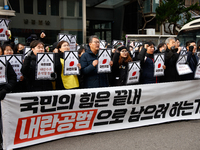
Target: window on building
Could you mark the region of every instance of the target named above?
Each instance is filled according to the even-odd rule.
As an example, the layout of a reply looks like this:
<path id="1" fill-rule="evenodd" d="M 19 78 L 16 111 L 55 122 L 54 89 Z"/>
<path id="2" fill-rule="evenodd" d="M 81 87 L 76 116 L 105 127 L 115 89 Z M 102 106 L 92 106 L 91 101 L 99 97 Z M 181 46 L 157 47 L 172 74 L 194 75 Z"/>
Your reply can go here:
<path id="1" fill-rule="evenodd" d="M 59 0 L 51 0 L 51 15 L 58 16 L 59 16 Z"/>
<path id="2" fill-rule="evenodd" d="M 20 13 L 20 7 L 19 0 L 9 0 L 9 2 L 11 6 L 10 10 L 11 9 L 15 11 L 17 12 L 15 13 Z"/>
<path id="3" fill-rule="evenodd" d="M 82 1 L 80 1 L 79 4 L 79 17 L 82 17 Z"/>
<path id="4" fill-rule="evenodd" d="M 156 9 L 159 5 L 159 0 L 153 0 L 152 11 L 154 13 L 156 13 Z"/>
<path id="5" fill-rule="evenodd" d="M 33 0 L 24 0 L 24 13 L 27 14 L 33 14 Z"/>
<path id="6" fill-rule="evenodd" d="M 144 13 L 151 13 L 151 0 L 145 0 L 144 3 Z"/>
<path id="7" fill-rule="evenodd" d="M 75 16 L 75 2 L 77 1 L 71 0 L 67 0 L 67 16 Z"/>
<path id="8" fill-rule="evenodd" d="M 38 8 L 37 6 L 38 10 L 38 15 L 46 15 L 46 0 L 37 0 L 37 4 Z"/>

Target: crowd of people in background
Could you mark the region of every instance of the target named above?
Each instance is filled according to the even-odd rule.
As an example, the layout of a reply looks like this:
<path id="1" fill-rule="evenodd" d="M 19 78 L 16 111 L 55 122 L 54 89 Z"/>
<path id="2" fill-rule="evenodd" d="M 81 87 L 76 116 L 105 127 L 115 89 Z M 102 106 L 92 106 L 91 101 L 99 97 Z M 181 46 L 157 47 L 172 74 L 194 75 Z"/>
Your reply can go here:
<path id="1" fill-rule="evenodd" d="M 191 69 L 192 73 L 180 76 L 177 71 L 176 64 L 181 51 L 180 43 L 178 39 L 172 38 L 167 38 L 165 43 L 160 43 L 156 48 L 154 43 L 149 40 L 136 48 L 129 44 L 127 45 L 117 45 L 113 48 L 108 43 L 107 48 L 112 48 L 111 62 L 109 64 L 111 67 L 111 73 L 98 73 L 97 69 L 98 61 L 98 53 L 100 45 L 100 39 L 94 35 L 89 37 L 89 44 L 81 46 L 78 50 L 79 60 L 78 68 L 80 69 L 80 75 L 63 75 L 64 62 L 63 55 L 65 51 L 69 51 L 70 47 L 67 41 L 56 42 L 50 47 L 45 45 L 44 39 L 46 35 L 43 31 L 38 39 L 36 35 L 32 35 L 27 39 L 27 43 L 25 46 L 21 43 L 14 45 L 13 43 L 5 42 L 0 48 L 0 55 L 5 55 L 22 54 L 26 45 L 30 46 L 31 50 L 24 60 L 21 70 L 22 75 L 19 81 L 16 80 L 16 75 L 11 65 L 7 61 L 7 76 L 8 82 L 4 84 L 0 85 L 0 100 L 4 99 L 6 93 L 13 92 L 27 92 L 38 91 L 61 90 L 68 89 L 91 88 L 101 87 L 118 86 L 126 85 L 128 65 L 129 62 L 136 61 L 140 61 L 141 66 L 140 75 L 140 80 L 138 84 L 143 84 L 178 81 L 189 80 L 194 80 L 194 75 L 199 59 L 196 54 L 197 50 L 197 46 L 195 41 L 188 41 L 185 46 L 187 50 L 187 63 Z M 45 52 L 51 52 L 55 53 L 55 72 L 50 73 L 53 80 L 35 80 L 36 68 L 36 59 L 37 53 L 43 53 Z M 164 76 L 158 77 L 154 75 L 154 54 L 158 53 L 163 53 L 165 62 L 162 67 L 164 70 Z"/>

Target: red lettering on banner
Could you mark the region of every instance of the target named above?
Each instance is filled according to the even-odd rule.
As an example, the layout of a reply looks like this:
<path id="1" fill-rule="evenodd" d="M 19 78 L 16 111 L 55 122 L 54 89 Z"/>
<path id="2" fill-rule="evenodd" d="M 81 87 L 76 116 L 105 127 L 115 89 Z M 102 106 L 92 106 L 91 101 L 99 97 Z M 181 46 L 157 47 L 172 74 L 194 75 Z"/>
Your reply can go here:
<path id="1" fill-rule="evenodd" d="M 14 141 L 14 144 L 17 144 L 43 138 L 57 135 L 72 132 L 82 131 L 87 130 L 91 130 L 94 120 L 95 117 L 97 113 L 97 109 L 93 109 L 91 110 L 75 111 L 69 112 L 55 113 L 51 114 L 34 116 L 23 118 L 19 118 Z"/>

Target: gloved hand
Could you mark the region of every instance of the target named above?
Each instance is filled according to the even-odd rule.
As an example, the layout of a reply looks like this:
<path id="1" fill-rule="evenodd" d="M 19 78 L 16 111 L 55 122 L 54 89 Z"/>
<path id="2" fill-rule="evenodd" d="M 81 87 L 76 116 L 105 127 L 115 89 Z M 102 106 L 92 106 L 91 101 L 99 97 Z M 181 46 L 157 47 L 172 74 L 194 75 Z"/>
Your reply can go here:
<path id="1" fill-rule="evenodd" d="M 0 101 L 4 99 L 6 95 L 7 91 L 4 89 L 0 91 Z"/>
<path id="2" fill-rule="evenodd" d="M 193 52 L 194 47 L 193 46 L 189 46 L 189 51 Z"/>

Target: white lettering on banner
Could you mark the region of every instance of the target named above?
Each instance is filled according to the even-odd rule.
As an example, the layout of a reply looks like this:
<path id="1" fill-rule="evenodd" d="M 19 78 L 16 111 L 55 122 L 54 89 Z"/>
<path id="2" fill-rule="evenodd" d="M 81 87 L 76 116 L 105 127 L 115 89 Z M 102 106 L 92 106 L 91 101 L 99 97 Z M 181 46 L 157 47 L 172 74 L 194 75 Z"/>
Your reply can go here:
<path id="1" fill-rule="evenodd" d="M 95 114 L 96 116 L 97 110 L 86 110 L 79 112 L 81 111 L 70 112 L 55 114 L 51 114 L 40 116 L 36 116 L 25 118 L 20 118 L 18 121 L 18 127 L 16 131 L 16 134 L 14 143 L 16 144 L 29 141 L 43 137 L 46 137 L 54 135 L 61 134 L 68 132 L 73 132 L 83 130 L 87 130 L 91 129 L 93 122 Z"/>
<path id="2" fill-rule="evenodd" d="M 33 137 L 37 137 L 38 133 L 39 126 L 41 118 L 42 117 L 38 117 L 35 125 L 35 122 L 36 118 L 31 118 L 31 122 L 29 130 L 28 138 L 32 138 L 33 129 L 34 129 L 35 133 L 34 131 L 34 136 Z"/>
<path id="3" fill-rule="evenodd" d="M 20 139 L 24 139 L 28 137 L 28 134 L 24 134 L 25 130 L 25 127 L 27 120 L 22 120 L 22 127 L 20 131 Z"/>
<path id="4" fill-rule="evenodd" d="M 7 94 L 5 100 L 1 102 L 2 104 L 4 149 L 8 149 L 19 148 L 23 146 L 27 146 L 61 138 L 90 133 L 97 132 L 117 130 L 156 124 L 177 120 L 190 119 L 200 119 L 200 94 L 196 87 L 200 87 L 200 83 L 199 79 L 194 81 L 189 81 L 141 85 L 101 88 L 89 89 L 42 92 L 22 93 Z M 187 92 L 189 88 L 191 92 Z"/>

